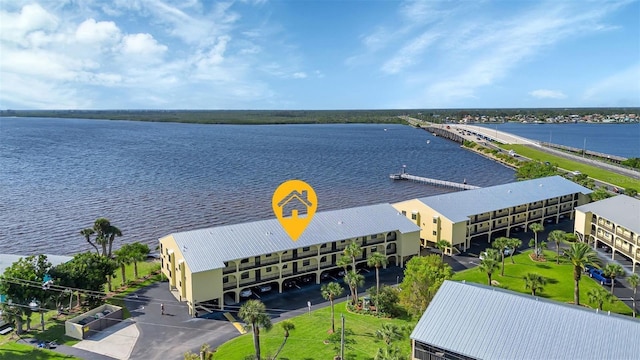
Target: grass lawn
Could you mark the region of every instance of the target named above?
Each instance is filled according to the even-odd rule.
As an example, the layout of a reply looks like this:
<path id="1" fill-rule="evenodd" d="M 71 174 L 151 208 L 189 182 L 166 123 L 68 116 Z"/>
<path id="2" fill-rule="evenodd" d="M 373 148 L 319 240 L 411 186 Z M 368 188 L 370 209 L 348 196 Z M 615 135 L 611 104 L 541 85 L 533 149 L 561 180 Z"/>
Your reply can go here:
<path id="1" fill-rule="evenodd" d="M 329 337 L 328 331 L 331 327 L 330 306 L 291 319 L 295 326 L 295 330 L 291 331 L 287 342 L 277 359 L 304 360 L 311 359 L 324 360 L 331 359 L 340 352 L 334 351 L 334 345 L 322 343 Z M 345 349 L 345 359 L 372 360 L 379 347 L 385 347 L 384 341 L 375 338 L 375 331 L 379 329 L 383 323 L 393 323 L 399 326 L 408 325 L 412 330 L 417 322 L 398 319 L 382 319 L 372 316 L 349 313 L 346 310 L 346 303 L 335 304 L 336 322 L 336 332 L 340 326 L 340 313 L 345 315 L 345 329 L 351 329 L 355 335 L 346 338 L 352 338 L 355 342 Z M 247 333 L 220 346 L 214 354 L 214 359 L 237 360 L 242 360 L 248 355 L 254 354 L 252 332 Z M 269 332 L 262 331 L 260 336 L 261 348 L 261 355 L 265 357 L 275 353 L 283 340 L 283 330 L 276 324 Z M 402 340 L 394 342 L 406 355 L 410 354 L 410 342 L 408 335 Z"/>
<path id="2" fill-rule="evenodd" d="M 514 291 L 530 294 L 525 288 L 523 277 L 528 273 L 536 273 L 547 278 L 547 284 L 542 291 L 535 295 L 565 303 L 573 302 L 574 283 L 573 278 L 573 269 L 571 264 L 561 258 L 559 266 L 556 262 L 556 252 L 545 250 L 546 262 L 533 262 L 529 256 L 531 250 L 514 256 L 515 264 L 511 264 L 511 260 L 507 257 L 505 261 L 505 276 L 500 276 L 500 271 L 493 274 L 492 279 L 500 283 L 500 287 Z M 488 280 L 486 273 L 482 272 L 476 267 L 454 274 L 453 280 L 459 281 L 464 280 L 477 283 L 487 284 Z M 597 305 L 590 303 L 587 294 L 590 289 L 602 286 L 585 274 L 580 281 L 580 301 L 582 305 L 588 305 L 596 309 Z M 604 304 L 603 310 L 631 316 L 632 310 L 625 304 L 616 298 L 614 304 Z"/>
<path id="3" fill-rule="evenodd" d="M 144 261 L 138 263 L 138 274 L 140 277 L 144 277 L 156 271 L 160 270 L 161 263 L 158 261 Z M 125 265 L 125 274 L 127 283 L 134 283 L 136 279 L 135 280 L 134 273 L 134 268 L 133 264 Z M 115 273 L 116 277 L 112 281 L 113 288 L 117 289 L 122 286 L 121 271 L 119 266 Z M 105 284 L 105 292 L 107 291 L 107 287 Z"/>
<path id="4" fill-rule="evenodd" d="M 561 168 L 569 171 L 573 171 L 577 170 L 584 174 L 586 174 L 590 177 L 596 179 L 615 185 L 621 188 L 632 188 L 640 191 L 640 180 L 636 180 L 632 178 L 585 164 L 557 156 L 522 145 L 501 145 L 502 148 L 512 150 L 521 155 L 530 159 L 543 162 L 547 161 Z"/>
<path id="5" fill-rule="evenodd" d="M 48 360 L 71 359 L 80 359 L 75 357 L 54 352 L 49 350 L 39 349 L 29 345 L 12 342 L 0 346 L 0 360 Z"/>

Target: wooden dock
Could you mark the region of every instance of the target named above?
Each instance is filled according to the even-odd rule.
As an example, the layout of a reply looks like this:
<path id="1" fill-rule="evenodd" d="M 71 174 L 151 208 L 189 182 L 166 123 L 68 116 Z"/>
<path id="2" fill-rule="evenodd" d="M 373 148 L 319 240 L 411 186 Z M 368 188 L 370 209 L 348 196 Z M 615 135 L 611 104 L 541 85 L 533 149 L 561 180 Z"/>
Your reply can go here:
<path id="1" fill-rule="evenodd" d="M 390 178 L 393 180 L 407 180 L 426 184 L 435 186 L 439 186 L 458 189 L 463 190 L 471 190 L 480 188 L 480 187 L 463 183 L 459 183 L 429 178 L 411 175 L 405 172 L 403 167 L 403 172 L 395 174 L 390 174 Z"/>

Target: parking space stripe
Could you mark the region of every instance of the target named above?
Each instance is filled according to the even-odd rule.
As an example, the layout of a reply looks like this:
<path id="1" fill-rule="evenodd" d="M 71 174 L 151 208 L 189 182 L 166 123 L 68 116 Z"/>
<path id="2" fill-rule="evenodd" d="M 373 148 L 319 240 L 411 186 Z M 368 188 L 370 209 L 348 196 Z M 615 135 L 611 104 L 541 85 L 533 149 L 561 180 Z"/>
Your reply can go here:
<path id="1" fill-rule="evenodd" d="M 241 334 L 245 334 L 247 332 L 243 326 L 238 322 L 236 320 L 230 313 L 226 312 L 225 311 L 224 315 L 232 324 Z"/>

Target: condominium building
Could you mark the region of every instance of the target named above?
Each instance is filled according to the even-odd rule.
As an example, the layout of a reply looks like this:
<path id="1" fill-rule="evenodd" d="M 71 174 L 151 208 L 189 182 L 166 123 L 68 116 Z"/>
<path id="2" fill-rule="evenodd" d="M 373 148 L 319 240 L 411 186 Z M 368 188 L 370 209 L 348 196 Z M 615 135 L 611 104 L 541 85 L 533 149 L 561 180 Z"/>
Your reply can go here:
<path id="1" fill-rule="evenodd" d="M 633 318 L 541 298 L 485 285 L 461 282 L 445 281 L 432 300 L 411 334 L 412 347 L 411 360 L 418 360 L 533 359 L 638 359 L 640 354 L 640 322 Z"/>
<path id="2" fill-rule="evenodd" d="M 336 264 L 346 246 L 354 241 L 360 245 L 363 251 L 356 261 L 356 267 L 365 265 L 370 255 L 376 251 L 388 257 L 389 264 L 401 266 L 411 257 L 419 253 L 419 227 L 402 215 L 389 204 L 372 205 L 317 213 L 303 234 L 294 242 L 285 232 L 278 221 L 274 219 L 181 232 L 168 235 L 159 240 L 162 260 L 162 271 L 169 280 L 169 287 L 178 300 L 188 302 L 190 314 L 194 314 L 197 306 L 205 302 L 224 309 L 224 304 L 238 302 L 242 291 L 256 286 L 269 285 L 277 291 L 283 291 L 283 282 L 293 279 L 312 276 L 314 282 L 319 283 L 324 272 L 337 269 Z"/>
<path id="3" fill-rule="evenodd" d="M 536 222 L 558 222 L 562 217 L 573 218 L 573 212 L 576 207 L 588 202 L 590 190 L 560 176 L 554 176 L 471 190 L 456 192 L 410 200 L 393 204 L 396 209 L 409 218 L 421 228 L 420 235 L 422 247 L 432 246 L 440 240 L 447 240 L 452 245 L 446 252 L 450 254 L 467 250 L 472 241 L 481 240 L 490 241 L 491 237 L 510 236 L 510 232 L 517 230 L 527 231 L 529 224 Z"/>
<path id="4" fill-rule="evenodd" d="M 624 195 L 613 197 L 587 204 L 576 208 L 575 223 L 575 232 L 579 240 L 590 243 L 595 247 L 603 244 L 612 249 L 612 260 L 617 252 L 632 261 L 632 271 L 636 272 L 636 266 L 640 261 L 640 200 Z"/>

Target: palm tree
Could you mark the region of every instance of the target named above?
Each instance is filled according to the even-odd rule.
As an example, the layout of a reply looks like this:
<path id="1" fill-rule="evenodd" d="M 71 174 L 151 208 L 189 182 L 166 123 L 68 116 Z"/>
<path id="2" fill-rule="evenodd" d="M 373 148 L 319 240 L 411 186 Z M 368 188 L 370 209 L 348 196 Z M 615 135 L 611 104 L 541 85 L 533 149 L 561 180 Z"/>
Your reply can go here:
<path id="1" fill-rule="evenodd" d="M 352 259 L 352 270 L 355 271 L 356 269 L 356 258 L 361 255 L 362 255 L 362 249 L 360 245 L 355 241 L 352 241 L 343 251 L 344 255 L 347 256 Z"/>
<path id="2" fill-rule="evenodd" d="M 276 360 L 277 357 L 285 345 L 287 340 L 289 336 L 290 331 L 295 329 L 295 327 L 294 323 L 288 320 L 285 320 L 280 323 L 280 325 L 284 331 L 284 338 L 282 343 L 276 352 L 272 359 L 272 360 Z"/>
<path id="3" fill-rule="evenodd" d="M 374 252 L 370 257 L 367 262 L 368 266 L 375 267 L 376 273 L 376 295 L 379 295 L 379 268 L 383 266 L 386 266 L 388 262 L 387 257 L 383 254 L 379 252 Z M 377 303 L 376 305 L 376 313 L 377 311 Z"/>
<path id="4" fill-rule="evenodd" d="M 387 346 L 391 345 L 394 340 L 400 340 L 404 337 L 404 333 L 403 333 L 401 328 L 394 324 L 388 323 L 383 323 L 381 328 L 376 331 L 376 337 L 384 341 Z"/>
<path id="5" fill-rule="evenodd" d="M 510 256 L 510 257 L 512 264 L 515 264 L 515 261 L 513 260 L 513 256 L 517 249 L 521 246 L 522 246 L 522 241 L 516 238 L 510 238 L 509 240 L 509 244 L 508 248 L 511 249 Z"/>
<path id="6" fill-rule="evenodd" d="M 625 274 L 624 270 L 621 265 L 613 263 L 608 263 L 603 269 L 603 274 L 607 277 L 611 279 L 611 294 L 613 295 L 614 291 L 615 279 L 617 276 L 621 276 Z"/>
<path id="7" fill-rule="evenodd" d="M 338 260 L 336 264 L 336 265 L 341 267 L 345 270 L 345 274 L 347 272 L 348 268 L 348 267 L 351 263 L 351 259 L 347 256 L 341 256 Z"/>
<path id="8" fill-rule="evenodd" d="M 352 296 L 352 304 L 357 306 L 358 296 L 358 287 L 364 285 L 364 276 L 352 270 L 345 275 L 345 281 L 349 286 L 351 290 Z"/>
<path id="9" fill-rule="evenodd" d="M 581 276 L 587 265 L 599 265 L 600 262 L 595 252 L 588 244 L 580 242 L 572 243 L 569 248 L 564 251 L 564 255 L 573 266 L 574 290 L 574 304 L 580 305 L 579 298 L 579 284 Z"/>
<path id="10" fill-rule="evenodd" d="M 324 299 L 330 301 L 331 311 L 331 330 L 333 334 L 335 331 L 335 325 L 334 304 L 334 300 L 343 294 L 344 289 L 338 282 L 332 282 L 327 284 L 322 285 L 321 290 L 322 295 Z"/>
<path id="11" fill-rule="evenodd" d="M 498 237 L 498 238 L 494 240 L 492 246 L 498 251 L 501 258 L 501 276 L 504 276 L 504 268 L 505 256 L 504 252 L 507 247 L 508 247 L 510 238 L 505 237 Z"/>
<path id="12" fill-rule="evenodd" d="M 441 257 L 443 261 L 444 259 L 445 251 L 450 245 L 449 241 L 443 239 L 436 241 L 436 246 L 441 252 Z"/>
<path id="13" fill-rule="evenodd" d="M 597 304 L 599 310 L 603 311 L 603 306 L 604 302 L 611 303 L 613 302 L 613 295 L 598 286 L 597 288 L 593 288 L 588 291 L 587 295 L 589 298 L 590 302 Z"/>
<path id="14" fill-rule="evenodd" d="M 492 283 L 492 276 L 493 272 L 498 270 L 499 266 L 497 255 L 493 249 L 489 249 L 486 251 L 486 255 L 484 259 L 480 261 L 479 269 L 487 274 L 488 278 L 488 283 L 491 287 Z"/>
<path id="15" fill-rule="evenodd" d="M 126 283 L 126 265 L 130 264 L 132 259 L 129 251 L 129 247 L 125 246 L 119 249 L 114 252 L 116 264 L 120 266 L 122 278 L 121 283 L 123 287 Z"/>
<path id="16" fill-rule="evenodd" d="M 533 296 L 536 296 L 536 293 L 543 290 L 544 285 L 546 285 L 546 278 L 538 274 L 532 273 L 528 273 L 524 276 L 525 284 L 525 289 L 530 290 Z"/>
<path id="17" fill-rule="evenodd" d="M 101 245 L 103 250 L 102 255 L 104 256 L 111 257 L 112 253 L 112 248 L 113 242 L 116 236 L 122 236 L 122 232 L 116 227 L 112 225 L 108 219 L 104 218 L 98 218 L 94 223 L 93 229 L 96 235 L 96 242 Z"/>
<path id="18" fill-rule="evenodd" d="M 634 319 L 636 316 L 636 302 L 637 288 L 640 283 L 640 276 L 639 276 L 635 273 L 627 277 L 627 281 L 632 289 L 633 291 L 633 295 L 632 299 L 633 305 L 632 310 Z"/>
<path id="19" fill-rule="evenodd" d="M 134 275 L 136 279 L 139 278 L 138 272 L 138 268 L 137 266 L 138 262 L 144 261 L 147 257 L 150 251 L 148 244 L 143 244 L 139 242 L 135 242 L 130 244 L 131 252 L 130 251 L 131 260 L 134 265 Z"/>
<path id="20" fill-rule="evenodd" d="M 261 327 L 267 330 L 271 329 L 272 325 L 270 317 L 267 314 L 265 305 L 260 301 L 251 299 L 241 306 L 238 315 L 246 324 L 252 328 L 253 334 L 253 339 L 255 351 L 255 360 L 261 360 L 260 353 L 260 343 L 259 336 Z"/>
<path id="21" fill-rule="evenodd" d="M 559 264 L 560 254 L 560 244 L 564 241 L 566 237 L 566 233 L 564 231 L 560 230 L 554 230 L 550 232 L 548 236 L 548 240 L 550 240 L 556 244 L 557 255 L 556 259 L 556 263 Z"/>
<path id="22" fill-rule="evenodd" d="M 534 251 L 536 258 L 540 255 L 538 247 L 538 232 L 544 231 L 544 226 L 540 223 L 533 223 L 529 225 L 529 229 L 533 231 L 534 233 L 534 242 L 535 244 Z"/>
<path id="23" fill-rule="evenodd" d="M 91 246 L 93 246 L 98 254 L 100 253 L 98 248 L 91 240 L 91 235 L 95 234 L 95 231 L 91 228 L 86 228 L 82 230 L 81 229 L 80 233 L 86 240 Z"/>
<path id="24" fill-rule="evenodd" d="M 374 360 L 406 360 L 407 358 L 397 346 L 395 347 L 391 347 L 389 346 L 385 348 L 379 348 L 375 356 Z"/>

